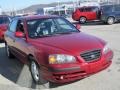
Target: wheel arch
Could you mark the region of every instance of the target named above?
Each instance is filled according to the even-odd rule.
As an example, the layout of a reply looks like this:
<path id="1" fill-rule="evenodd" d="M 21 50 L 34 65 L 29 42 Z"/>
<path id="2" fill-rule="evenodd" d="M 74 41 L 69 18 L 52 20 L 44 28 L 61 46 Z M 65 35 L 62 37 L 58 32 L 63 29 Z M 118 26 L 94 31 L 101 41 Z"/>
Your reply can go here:
<path id="1" fill-rule="evenodd" d="M 113 18 L 116 20 L 116 17 L 113 15 L 111 15 L 107 17 L 107 21 L 108 19 L 108 18 L 112 17 Z"/>
<path id="2" fill-rule="evenodd" d="M 29 65 L 32 59 L 33 60 L 37 63 L 38 66 L 40 67 L 40 66 L 34 55 L 30 54 L 28 54 L 27 58 Z"/>
<path id="3" fill-rule="evenodd" d="M 79 21 L 81 17 L 82 17 L 86 18 L 86 21 L 89 19 L 85 16 L 80 16 Z"/>
<path id="4" fill-rule="evenodd" d="M 115 23 L 116 21 L 116 17 L 111 15 L 112 16 L 108 16 L 106 21 L 108 22 L 106 23 L 110 25 Z M 111 17 L 112 21 L 110 24 L 109 20 Z"/>

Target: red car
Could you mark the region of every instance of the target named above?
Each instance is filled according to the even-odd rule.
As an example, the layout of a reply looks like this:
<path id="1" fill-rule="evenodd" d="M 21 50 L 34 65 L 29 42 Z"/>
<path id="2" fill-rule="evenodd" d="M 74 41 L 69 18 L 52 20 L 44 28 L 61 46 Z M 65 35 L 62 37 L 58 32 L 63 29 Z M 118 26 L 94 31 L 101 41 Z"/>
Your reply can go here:
<path id="1" fill-rule="evenodd" d="M 105 69 L 106 68 L 111 65 L 113 56 L 113 52 L 112 51 L 108 46 L 108 44 L 104 41 L 93 36 L 89 35 L 86 34 L 78 30 L 79 26 L 77 24 L 77 28 L 72 24 L 68 21 L 62 17 L 56 16 L 28 16 L 24 17 L 14 18 L 9 27 L 9 30 L 5 33 L 5 37 L 6 51 L 9 58 L 11 58 L 14 56 L 21 60 L 24 63 L 28 64 L 30 68 L 31 74 L 33 78 L 33 79 L 37 84 L 49 81 L 51 82 L 58 83 L 64 83 L 74 81 L 85 77 Z"/>
<path id="2" fill-rule="evenodd" d="M 101 15 L 100 8 L 95 6 L 90 6 L 88 7 L 84 7 L 78 8 L 74 11 L 76 12 L 73 12 L 72 18 L 74 19 L 72 20 L 79 21 L 81 23 L 86 23 L 84 22 L 92 20 L 96 20 L 100 19 L 100 13 Z"/>
<path id="3" fill-rule="evenodd" d="M 10 22 L 10 18 L 8 16 L 0 15 L 0 41 L 3 40 L 4 40 L 4 34 L 7 29 L 9 22 Z"/>

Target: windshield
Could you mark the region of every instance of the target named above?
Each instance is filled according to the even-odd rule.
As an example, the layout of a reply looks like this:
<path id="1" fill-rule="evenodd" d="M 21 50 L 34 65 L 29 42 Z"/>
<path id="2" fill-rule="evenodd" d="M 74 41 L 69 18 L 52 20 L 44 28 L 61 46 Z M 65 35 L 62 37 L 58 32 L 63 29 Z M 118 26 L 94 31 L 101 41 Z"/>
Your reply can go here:
<path id="1" fill-rule="evenodd" d="M 40 19 L 32 20 L 27 21 L 28 31 L 29 36 L 30 38 L 43 37 L 51 36 L 63 34 L 69 34 L 75 32 L 73 33 L 78 32 L 80 31 L 76 29 L 75 26 L 70 23 L 70 22 L 63 18 L 48 18 L 46 19 L 45 17 L 44 19 Z"/>
<path id="2" fill-rule="evenodd" d="M 0 24 L 8 24 L 9 22 L 9 18 L 7 17 L 0 17 Z"/>

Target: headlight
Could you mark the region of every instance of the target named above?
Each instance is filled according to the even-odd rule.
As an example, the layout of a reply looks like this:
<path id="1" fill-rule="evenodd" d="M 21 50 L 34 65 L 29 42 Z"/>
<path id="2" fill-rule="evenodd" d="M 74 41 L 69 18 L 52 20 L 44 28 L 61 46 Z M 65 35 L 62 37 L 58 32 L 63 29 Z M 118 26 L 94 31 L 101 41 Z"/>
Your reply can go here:
<path id="1" fill-rule="evenodd" d="M 105 46 L 103 50 L 104 55 L 105 54 L 109 52 L 111 50 L 109 45 L 108 44 L 106 45 Z"/>
<path id="2" fill-rule="evenodd" d="M 72 63 L 76 62 L 76 60 L 74 56 L 61 54 L 52 54 L 54 55 L 49 55 L 49 64 L 59 64 L 68 63 Z"/>

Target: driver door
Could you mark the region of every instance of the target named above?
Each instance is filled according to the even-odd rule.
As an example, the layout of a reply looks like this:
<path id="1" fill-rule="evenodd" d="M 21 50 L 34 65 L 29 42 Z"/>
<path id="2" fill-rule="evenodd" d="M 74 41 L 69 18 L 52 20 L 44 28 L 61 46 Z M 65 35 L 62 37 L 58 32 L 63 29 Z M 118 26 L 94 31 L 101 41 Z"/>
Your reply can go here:
<path id="1" fill-rule="evenodd" d="M 16 51 L 16 55 L 22 62 L 26 63 L 27 61 L 27 50 L 28 52 L 27 48 L 26 37 L 20 38 L 15 36 L 14 45 Z M 25 35 L 24 22 L 25 21 L 19 20 L 17 26 L 16 32 L 19 31 L 19 32 L 23 32 Z"/>

